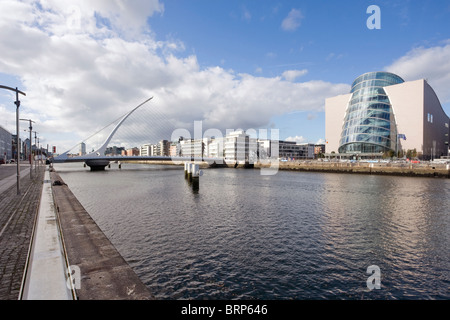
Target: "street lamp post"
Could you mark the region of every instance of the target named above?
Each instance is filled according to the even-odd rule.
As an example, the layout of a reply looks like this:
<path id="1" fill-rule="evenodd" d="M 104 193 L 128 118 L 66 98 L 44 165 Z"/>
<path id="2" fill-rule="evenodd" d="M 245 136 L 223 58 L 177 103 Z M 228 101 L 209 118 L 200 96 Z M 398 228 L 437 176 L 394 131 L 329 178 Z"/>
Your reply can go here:
<path id="1" fill-rule="evenodd" d="M 16 130 L 17 138 L 16 136 L 17 146 L 17 160 L 17 195 L 20 195 L 20 165 L 19 161 L 20 157 L 19 130 L 19 110 L 20 104 L 19 97 L 19 93 L 25 96 L 27 95 L 23 92 L 18 90 L 18 88 L 13 88 L 1 85 L 0 84 L 0 89 L 4 89 L 8 90 L 15 91 L 16 95 L 16 100 L 14 103 L 16 106 Z"/>
<path id="2" fill-rule="evenodd" d="M 38 146 L 37 144 L 38 149 L 37 151 L 38 159 L 37 157 L 38 161 L 37 162 L 39 170 L 40 170 L 41 151 L 40 146 L 40 139 L 38 136 L 37 141 Z"/>
<path id="3" fill-rule="evenodd" d="M 36 146 L 34 158 L 35 172 L 37 175 L 37 166 L 36 162 L 37 148 L 37 133 L 36 131 L 32 131 L 35 133 L 35 148 Z"/>
<path id="4" fill-rule="evenodd" d="M 29 125 L 30 141 L 30 155 L 29 159 L 30 167 L 30 180 L 32 177 L 32 162 L 31 158 L 32 152 L 32 123 L 34 123 L 35 122 L 30 119 L 18 119 L 24 121 L 29 121 Z"/>

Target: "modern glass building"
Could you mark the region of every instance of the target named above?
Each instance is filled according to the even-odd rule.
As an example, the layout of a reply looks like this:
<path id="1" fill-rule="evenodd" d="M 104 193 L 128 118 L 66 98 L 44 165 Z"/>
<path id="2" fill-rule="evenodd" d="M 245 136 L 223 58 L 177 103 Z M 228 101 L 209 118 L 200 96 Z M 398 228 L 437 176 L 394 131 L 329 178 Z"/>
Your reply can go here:
<path id="1" fill-rule="evenodd" d="M 399 76 L 389 72 L 370 72 L 357 77 L 352 84 L 349 94 L 333 97 L 326 100 L 325 112 L 326 124 L 326 153 L 333 153 L 348 157 L 360 156 L 371 157 L 380 156 L 390 151 L 403 152 L 414 149 L 421 158 L 430 159 L 448 154 L 449 130 L 449 118 L 445 113 L 436 94 L 429 84 L 424 79 L 406 82 Z"/>
<path id="2" fill-rule="evenodd" d="M 404 80 L 394 74 L 385 72 L 371 72 L 360 76 L 353 82 L 351 92 L 352 96 L 349 102 L 345 116 L 340 140 L 339 153 L 350 153 L 354 152 L 363 153 L 375 153 L 384 152 L 397 149 L 397 133 L 394 113 L 389 98 L 383 88 L 384 87 L 404 82 Z"/>

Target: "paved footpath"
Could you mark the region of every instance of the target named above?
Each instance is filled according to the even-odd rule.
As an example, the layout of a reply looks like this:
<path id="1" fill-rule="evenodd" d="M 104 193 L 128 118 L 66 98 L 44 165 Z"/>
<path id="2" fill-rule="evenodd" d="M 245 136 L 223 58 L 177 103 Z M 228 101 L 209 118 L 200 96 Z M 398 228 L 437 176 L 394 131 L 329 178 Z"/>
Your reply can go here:
<path id="1" fill-rule="evenodd" d="M 34 223 L 38 212 L 42 189 L 45 166 L 40 166 L 40 170 L 36 171 L 33 167 L 31 180 L 29 164 L 21 163 L 20 184 L 20 195 L 17 195 L 16 176 L 16 165 L 0 165 L 0 300 L 15 300 L 19 299 L 23 276 L 27 260 L 32 234 Z"/>

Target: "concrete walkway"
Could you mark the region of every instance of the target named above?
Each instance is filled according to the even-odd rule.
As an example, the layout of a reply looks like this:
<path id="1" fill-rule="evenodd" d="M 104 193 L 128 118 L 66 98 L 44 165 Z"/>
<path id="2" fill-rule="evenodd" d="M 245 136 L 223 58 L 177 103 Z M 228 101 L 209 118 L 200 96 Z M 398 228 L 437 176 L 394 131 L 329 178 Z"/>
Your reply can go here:
<path id="1" fill-rule="evenodd" d="M 34 234 L 28 268 L 25 276 L 25 280 L 21 299 L 26 300 L 72 300 L 74 297 L 71 290 L 70 281 L 65 280 L 68 272 L 65 254 L 61 239 L 59 226 L 53 201 L 52 188 L 49 172 L 47 169 L 45 173 L 43 187 L 37 219 Z"/>
<path id="2" fill-rule="evenodd" d="M 0 195 L 0 300 L 17 300 L 19 297 L 24 273 L 27 263 L 31 240 L 41 197 L 42 183 L 44 173 L 42 165 L 38 171 L 33 168 L 32 180 L 30 179 L 29 168 L 29 164 L 21 163 L 22 168 L 20 178 L 20 195 L 17 194 L 16 181 L 16 165 L 0 165 L 0 186 L 1 190 Z"/>
<path id="3" fill-rule="evenodd" d="M 68 260 L 74 273 L 74 285 L 77 299 L 82 300 L 153 300 L 153 296 L 95 222 L 61 178 L 57 172 L 53 171 L 49 173 L 53 188 L 53 200 L 57 210 Z"/>
<path id="4" fill-rule="evenodd" d="M 153 296 L 78 201 L 56 172 L 51 172 L 48 167 L 41 166 L 30 178 L 29 167 L 21 170 L 20 195 L 16 189 L 16 171 L 11 167 L 1 166 L 0 171 L 0 184 L 3 190 L 0 194 L 0 300 L 86 300 L 152 300 Z"/>

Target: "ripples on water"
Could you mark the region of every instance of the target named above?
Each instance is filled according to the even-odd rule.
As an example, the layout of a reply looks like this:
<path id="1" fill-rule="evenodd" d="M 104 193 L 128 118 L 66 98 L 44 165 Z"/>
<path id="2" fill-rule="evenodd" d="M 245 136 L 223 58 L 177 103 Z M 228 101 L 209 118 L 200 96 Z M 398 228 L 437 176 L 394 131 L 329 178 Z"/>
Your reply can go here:
<path id="1" fill-rule="evenodd" d="M 232 169 L 207 169 L 201 178 L 198 192 L 194 192 L 185 179 L 182 168 L 166 166 L 126 165 L 121 171 L 114 167 L 104 172 L 89 172 L 77 165 L 56 165 L 62 177 L 108 237 L 158 299 L 446 299 L 450 298 L 449 213 L 449 181 L 445 179 L 411 178 L 362 175 L 280 172 L 273 176 L 260 176 L 258 170 Z M 366 268 L 375 264 L 381 268 L 381 290 L 368 291 Z"/>

